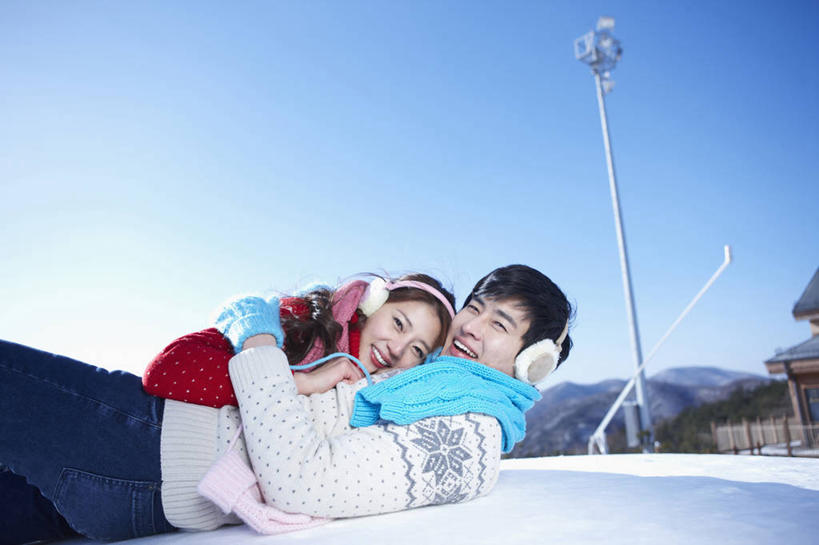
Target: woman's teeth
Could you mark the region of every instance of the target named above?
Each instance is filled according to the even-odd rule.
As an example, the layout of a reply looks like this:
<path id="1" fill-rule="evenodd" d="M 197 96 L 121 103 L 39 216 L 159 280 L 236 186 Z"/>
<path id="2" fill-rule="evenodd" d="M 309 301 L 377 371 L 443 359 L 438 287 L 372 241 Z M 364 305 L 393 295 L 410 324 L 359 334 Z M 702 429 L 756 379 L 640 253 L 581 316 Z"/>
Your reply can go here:
<path id="1" fill-rule="evenodd" d="M 477 355 L 464 345 L 460 342 L 457 340 L 453 340 L 453 344 L 454 344 L 456 348 L 465 353 L 470 357 L 473 358 L 477 358 Z"/>
<path id="2" fill-rule="evenodd" d="M 377 348 L 373 347 L 373 353 L 378 363 L 384 367 L 389 367 L 390 364 L 383 358 L 381 354 L 378 350 Z"/>

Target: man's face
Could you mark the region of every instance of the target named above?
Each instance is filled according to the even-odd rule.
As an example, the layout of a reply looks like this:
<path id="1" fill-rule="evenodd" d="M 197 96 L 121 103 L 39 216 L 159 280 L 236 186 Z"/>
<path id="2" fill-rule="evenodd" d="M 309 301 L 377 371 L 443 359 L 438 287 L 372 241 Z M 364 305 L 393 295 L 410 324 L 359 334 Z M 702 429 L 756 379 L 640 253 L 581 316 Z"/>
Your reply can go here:
<path id="1" fill-rule="evenodd" d="M 467 305 L 453 319 L 442 354 L 476 361 L 514 377 L 514 361 L 523 346 L 523 337 L 529 328 L 529 320 L 516 299 L 505 299 L 501 300 L 473 297 Z"/>

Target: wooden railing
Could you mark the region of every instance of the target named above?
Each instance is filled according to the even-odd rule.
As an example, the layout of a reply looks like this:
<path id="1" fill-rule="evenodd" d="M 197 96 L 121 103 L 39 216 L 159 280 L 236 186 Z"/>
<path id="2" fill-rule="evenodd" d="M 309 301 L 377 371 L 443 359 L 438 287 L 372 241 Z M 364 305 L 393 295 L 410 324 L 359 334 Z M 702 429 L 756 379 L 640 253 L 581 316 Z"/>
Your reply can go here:
<path id="1" fill-rule="evenodd" d="M 746 450 L 755 451 L 761 454 L 761 447 L 768 445 L 783 445 L 787 450 L 788 456 L 792 455 L 791 449 L 793 441 L 800 441 L 802 448 L 819 448 L 819 425 L 809 425 L 805 426 L 790 423 L 788 417 L 778 419 L 773 418 L 750 421 L 744 418 L 741 423 L 711 424 L 712 438 L 719 452 L 737 452 Z"/>

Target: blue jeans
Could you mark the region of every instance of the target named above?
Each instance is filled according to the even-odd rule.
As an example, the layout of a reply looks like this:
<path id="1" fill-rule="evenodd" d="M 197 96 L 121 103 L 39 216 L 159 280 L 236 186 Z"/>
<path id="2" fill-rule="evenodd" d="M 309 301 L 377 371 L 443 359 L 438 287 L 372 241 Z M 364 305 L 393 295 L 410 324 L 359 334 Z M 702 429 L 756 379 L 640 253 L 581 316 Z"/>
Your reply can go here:
<path id="1" fill-rule="evenodd" d="M 118 540 L 170 531 L 174 529 L 165 518 L 161 498 L 160 439 L 164 400 L 144 393 L 139 376 L 119 371 L 110 372 L 77 361 L 12 343 L 0 341 L 0 463 L 38 489 L 75 531 L 90 538 L 100 540 Z M 15 496 L 0 490 L 0 528 L 12 529 L 25 523 L 26 517 L 19 514 L 20 506 L 3 505 Z M 16 512 L 16 521 L 4 520 L 4 513 Z M 10 479 L 0 479 L 1 486 Z"/>

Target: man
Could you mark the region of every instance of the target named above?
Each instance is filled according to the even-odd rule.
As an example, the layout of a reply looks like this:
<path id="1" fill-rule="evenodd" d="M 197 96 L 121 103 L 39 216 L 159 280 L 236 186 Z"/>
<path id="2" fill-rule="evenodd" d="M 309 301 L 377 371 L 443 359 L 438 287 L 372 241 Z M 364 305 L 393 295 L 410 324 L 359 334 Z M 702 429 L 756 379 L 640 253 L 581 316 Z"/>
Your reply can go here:
<path id="1" fill-rule="evenodd" d="M 567 359 L 572 343 L 566 332 L 572 311 L 571 306 L 559 288 L 545 276 L 533 268 L 523 265 L 512 265 L 494 270 L 478 282 L 468 297 L 462 309 L 454 319 L 442 354 L 473 360 L 515 377 L 515 360 L 522 351 L 545 339 L 554 339 L 556 345 L 560 345 L 555 367 Z"/>

